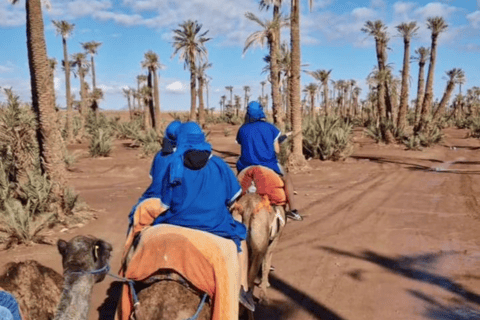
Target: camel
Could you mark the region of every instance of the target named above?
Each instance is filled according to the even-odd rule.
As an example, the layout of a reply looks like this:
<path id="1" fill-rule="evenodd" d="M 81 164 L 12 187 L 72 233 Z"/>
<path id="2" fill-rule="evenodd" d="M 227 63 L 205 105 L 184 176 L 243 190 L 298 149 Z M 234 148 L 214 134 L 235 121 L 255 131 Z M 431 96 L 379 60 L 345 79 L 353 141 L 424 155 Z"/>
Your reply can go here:
<path id="1" fill-rule="evenodd" d="M 261 268 L 260 289 L 260 301 L 268 301 L 267 294 L 267 289 L 270 285 L 268 279 L 273 251 L 277 244 L 286 222 L 285 208 L 283 206 L 271 205 L 271 211 L 269 207 L 268 199 L 256 193 L 245 193 L 237 202 L 233 207 L 232 213 L 235 219 L 244 223 L 248 231 L 248 235 L 247 242 L 249 250 L 249 268 L 248 277 L 249 287 L 253 288 L 258 274 Z M 263 205 L 267 200 L 267 206 Z"/>
<path id="2" fill-rule="evenodd" d="M 0 277 L 0 287 L 9 292 L 16 298 L 23 315 L 23 320 L 86 320 L 88 315 L 90 297 L 94 284 L 103 280 L 106 274 L 112 248 L 110 244 L 97 238 L 84 236 L 77 236 L 67 242 L 60 239 L 57 243 L 58 250 L 62 256 L 63 272 L 63 277 L 52 269 L 44 266 L 33 260 L 8 264 L 5 271 Z M 102 270 L 98 273 L 91 274 L 96 270 Z"/>

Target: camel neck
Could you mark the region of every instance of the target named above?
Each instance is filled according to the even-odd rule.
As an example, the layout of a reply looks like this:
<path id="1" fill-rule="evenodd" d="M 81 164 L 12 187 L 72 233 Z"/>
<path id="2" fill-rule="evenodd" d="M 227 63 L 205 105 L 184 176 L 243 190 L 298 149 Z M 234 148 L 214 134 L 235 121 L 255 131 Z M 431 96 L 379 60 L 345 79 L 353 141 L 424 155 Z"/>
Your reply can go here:
<path id="1" fill-rule="evenodd" d="M 54 320 L 87 320 L 88 317 L 89 305 L 93 286 L 95 282 L 93 275 L 66 274 L 65 277 L 63 290 L 57 310 Z"/>

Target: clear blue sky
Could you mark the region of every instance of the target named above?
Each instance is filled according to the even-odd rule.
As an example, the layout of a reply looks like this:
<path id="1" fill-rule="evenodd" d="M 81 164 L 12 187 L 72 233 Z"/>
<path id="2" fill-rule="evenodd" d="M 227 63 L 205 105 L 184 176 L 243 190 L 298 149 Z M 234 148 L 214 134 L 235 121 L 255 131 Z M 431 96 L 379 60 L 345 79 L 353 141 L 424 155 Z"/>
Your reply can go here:
<path id="1" fill-rule="evenodd" d="M 66 20 L 75 24 L 74 32 L 68 41 L 69 54 L 82 51 L 80 43 L 95 40 L 103 43 L 96 57 L 97 86 L 104 88 L 105 98 L 100 105 L 104 109 L 126 109 L 127 103 L 122 94 L 122 88 L 126 86 L 136 87 L 136 75 L 146 72 L 140 68 L 145 52 L 152 50 L 158 54 L 165 68 L 159 72 L 162 110 L 189 110 L 189 74 L 177 57 L 172 59 L 172 30 L 185 20 L 198 20 L 212 39 L 207 44 L 209 59 L 214 66 L 206 72 L 211 78 L 209 106 L 218 108 L 221 95 L 228 95 L 225 86 L 234 86 L 234 93 L 243 97 L 243 85 L 251 86 L 252 99 L 258 97 L 261 91 L 260 81 L 267 79 L 261 72 L 265 64 L 262 59 L 268 49 L 254 48 L 242 56 L 245 39 L 259 27 L 244 17 L 245 12 L 249 11 L 267 19 L 271 16 L 271 12 L 259 12 L 258 0 L 202 0 L 180 1 L 154 0 L 50 0 L 51 10 L 44 9 L 44 20 L 48 55 L 61 61 L 63 57 L 61 37 L 56 35 L 51 20 Z M 464 87 L 480 86 L 480 0 L 446 0 L 438 2 L 418 1 L 411 2 L 376 0 L 367 1 L 315 0 L 312 12 L 307 9 L 308 1 L 304 0 L 302 18 L 302 59 L 309 70 L 333 69 L 331 76 L 332 80 L 355 79 L 363 90 L 362 98 L 368 90 L 364 81 L 376 63 L 374 41 L 360 31 L 366 21 L 380 19 L 386 23 L 391 37 L 388 62 L 393 63 L 395 75 L 400 76 L 403 56 L 403 40 L 397 36 L 395 26 L 403 22 L 416 21 L 420 27 L 419 35 L 412 42 L 412 54 L 417 47 L 430 45 L 430 33 L 426 26 L 426 18 L 440 15 L 445 18 L 449 26 L 448 31 L 440 35 L 435 80 L 435 97 L 440 99 L 446 84 L 444 73 L 453 68 L 462 68 L 466 74 L 467 81 Z M 4 0 L 0 0 L 0 86 L 14 88 L 24 101 L 30 100 L 30 87 L 26 45 L 25 18 L 25 0 L 13 5 Z M 56 76 L 57 102 L 62 108 L 65 104 L 64 77 L 61 69 L 57 68 Z M 410 99 L 416 98 L 417 65 L 412 63 Z M 314 80 L 306 74 L 302 74 L 302 85 L 308 84 Z M 72 78 L 74 93 L 78 96 L 78 79 Z M 284 0 L 283 12 L 288 12 L 290 1 Z M 289 36 L 285 31 L 284 39 Z"/>

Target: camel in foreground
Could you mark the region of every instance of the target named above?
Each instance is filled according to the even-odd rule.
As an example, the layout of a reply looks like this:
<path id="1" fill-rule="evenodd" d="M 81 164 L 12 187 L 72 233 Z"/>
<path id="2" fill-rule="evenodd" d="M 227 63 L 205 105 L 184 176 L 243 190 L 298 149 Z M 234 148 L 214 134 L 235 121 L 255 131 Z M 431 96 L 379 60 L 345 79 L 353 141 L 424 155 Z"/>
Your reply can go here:
<path id="1" fill-rule="evenodd" d="M 247 228 L 248 232 L 247 242 L 249 250 L 249 270 L 248 275 L 249 287 L 253 288 L 259 272 L 261 269 L 260 288 L 260 300 L 267 300 L 267 289 L 270 285 L 268 279 L 273 251 L 277 244 L 286 222 L 285 208 L 283 206 L 271 205 L 267 198 L 263 197 L 256 193 L 245 193 L 237 202 L 234 206 L 232 212 L 235 219 L 244 223 Z"/>
<path id="2" fill-rule="evenodd" d="M 23 320 L 86 320 L 88 316 L 90 298 L 94 284 L 103 280 L 106 274 L 112 248 L 110 244 L 97 238 L 84 236 L 77 236 L 69 241 L 58 240 L 57 245 L 59 251 L 62 256 L 63 272 L 63 277 L 55 271 L 32 260 L 16 263 L 7 264 L 5 271 L 0 277 L 0 287 L 9 292 L 16 298 L 23 315 Z M 97 274 L 94 270 L 100 270 Z"/>

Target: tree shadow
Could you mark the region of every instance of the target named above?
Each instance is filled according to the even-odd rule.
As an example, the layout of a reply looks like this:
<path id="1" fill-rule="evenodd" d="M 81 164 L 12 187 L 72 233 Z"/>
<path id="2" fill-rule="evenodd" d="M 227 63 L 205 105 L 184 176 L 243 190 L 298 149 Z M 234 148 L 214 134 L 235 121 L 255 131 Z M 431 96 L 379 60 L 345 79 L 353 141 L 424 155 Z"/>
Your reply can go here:
<path id="1" fill-rule="evenodd" d="M 105 320 L 112 320 L 114 319 L 118 301 L 119 301 L 121 293 L 123 282 L 119 281 L 113 281 L 107 291 L 107 296 L 101 305 L 97 308 L 99 315 L 98 319 Z"/>
<path id="2" fill-rule="evenodd" d="M 267 304 L 257 304 L 255 310 L 254 315 L 255 319 L 272 320 L 278 320 L 287 319 L 294 313 L 295 307 L 293 303 L 289 303 L 281 300 L 272 300 Z M 248 318 L 246 311 L 240 318 L 240 320 L 247 320 Z"/>
<path id="3" fill-rule="evenodd" d="M 427 318 L 438 320 L 480 320 L 480 310 L 477 309 L 465 304 L 460 301 L 456 301 L 452 303 L 446 304 L 440 302 L 434 298 L 417 290 L 407 290 L 411 295 L 423 301 L 427 304 L 424 314 Z"/>
<path id="4" fill-rule="evenodd" d="M 413 280 L 416 280 L 437 286 L 457 295 L 470 302 L 480 305 L 480 295 L 466 289 L 461 285 L 448 278 L 422 269 L 428 267 L 444 255 L 458 254 L 454 251 L 446 252 L 421 254 L 416 256 L 401 256 L 397 258 L 391 258 L 383 256 L 369 250 L 365 250 L 361 254 L 357 254 L 329 247 L 321 246 L 318 248 L 330 253 L 367 261 L 378 265 L 394 273 Z"/>
<path id="5" fill-rule="evenodd" d="M 343 318 L 338 315 L 321 304 L 308 295 L 287 283 L 281 279 L 274 275 L 270 275 L 269 279 L 270 281 L 271 287 L 287 296 L 298 305 L 311 314 L 315 319 L 328 320 L 342 320 Z M 261 317 L 260 319 L 278 319 L 276 318 L 265 318 Z"/>

